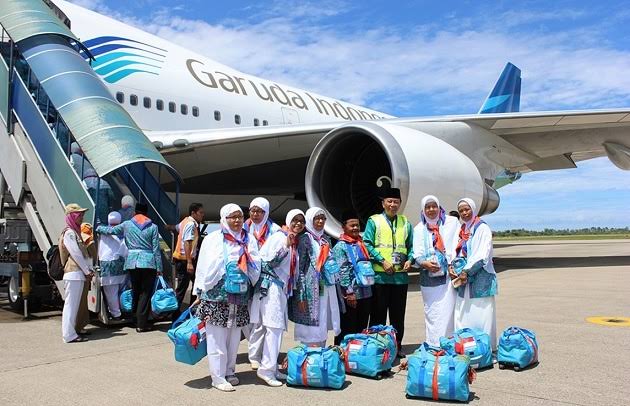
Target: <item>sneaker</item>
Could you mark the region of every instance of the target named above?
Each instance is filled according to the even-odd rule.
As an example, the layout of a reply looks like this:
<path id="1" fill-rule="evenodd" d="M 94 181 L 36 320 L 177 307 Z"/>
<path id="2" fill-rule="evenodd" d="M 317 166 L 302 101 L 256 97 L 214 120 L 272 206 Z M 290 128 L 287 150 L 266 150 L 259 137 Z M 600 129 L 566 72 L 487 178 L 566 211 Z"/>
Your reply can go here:
<path id="1" fill-rule="evenodd" d="M 232 386 L 236 386 L 239 385 L 240 381 L 238 377 L 234 375 L 230 375 L 225 378 Z"/>
<path id="2" fill-rule="evenodd" d="M 235 391 L 235 388 L 228 382 L 224 382 L 226 383 L 216 384 L 212 384 L 213 387 L 223 392 L 231 392 Z"/>
<path id="3" fill-rule="evenodd" d="M 254 370 L 258 370 L 260 367 L 260 363 L 258 361 L 252 360 L 251 363 L 251 369 Z"/>
<path id="4" fill-rule="evenodd" d="M 280 381 L 276 379 L 271 378 L 259 375 L 256 375 L 261 379 L 268 385 L 272 387 L 279 387 L 283 385 L 284 384 Z"/>
<path id="5" fill-rule="evenodd" d="M 403 359 L 406 358 L 406 354 L 401 350 L 398 350 L 397 353 L 397 358 Z"/>

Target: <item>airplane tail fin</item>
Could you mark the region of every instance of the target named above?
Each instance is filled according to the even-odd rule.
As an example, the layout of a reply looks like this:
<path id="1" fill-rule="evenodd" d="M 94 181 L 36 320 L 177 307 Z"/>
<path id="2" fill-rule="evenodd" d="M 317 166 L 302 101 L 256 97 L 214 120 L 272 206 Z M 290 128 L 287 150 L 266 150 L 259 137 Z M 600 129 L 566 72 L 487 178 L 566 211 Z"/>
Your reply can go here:
<path id="1" fill-rule="evenodd" d="M 521 70 L 512 64 L 508 62 L 497 82 L 480 109 L 479 114 L 496 113 L 501 113 L 518 112 L 520 108 L 521 78 Z"/>

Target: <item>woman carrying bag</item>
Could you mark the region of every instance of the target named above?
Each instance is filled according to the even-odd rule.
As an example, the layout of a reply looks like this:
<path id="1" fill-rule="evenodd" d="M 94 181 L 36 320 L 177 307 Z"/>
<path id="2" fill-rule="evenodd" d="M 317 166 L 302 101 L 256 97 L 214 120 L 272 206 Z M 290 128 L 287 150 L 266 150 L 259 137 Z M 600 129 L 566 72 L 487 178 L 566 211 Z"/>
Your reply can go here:
<path id="1" fill-rule="evenodd" d="M 260 260 L 257 244 L 243 228 L 243 213 L 239 206 L 231 203 L 220 208 L 221 229 L 209 234 L 202 243 L 198 259 L 194 289 L 198 298 L 194 304 L 198 305 L 196 316 L 201 320 L 205 320 L 207 343 L 207 354 L 212 386 L 221 391 L 228 392 L 235 391 L 234 386 L 239 384 L 239 380 L 234 374 L 238 347 L 242 328 L 248 325 L 250 321 L 248 306 L 250 289 L 257 281 L 260 275 Z"/>
<path id="2" fill-rule="evenodd" d="M 96 231 L 101 234 L 123 236 L 128 252 L 125 262 L 124 269 L 130 273 L 133 293 L 133 311 L 136 315 L 136 331 L 140 333 L 152 330 L 148 324 L 152 294 L 155 288 L 156 275 L 162 275 L 162 268 L 161 253 L 159 243 L 159 235 L 157 227 L 147 215 L 148 205 L 141 203 L 136 203 L 135 214 L 132 219 L 115 226 L 99 226 Z"/>

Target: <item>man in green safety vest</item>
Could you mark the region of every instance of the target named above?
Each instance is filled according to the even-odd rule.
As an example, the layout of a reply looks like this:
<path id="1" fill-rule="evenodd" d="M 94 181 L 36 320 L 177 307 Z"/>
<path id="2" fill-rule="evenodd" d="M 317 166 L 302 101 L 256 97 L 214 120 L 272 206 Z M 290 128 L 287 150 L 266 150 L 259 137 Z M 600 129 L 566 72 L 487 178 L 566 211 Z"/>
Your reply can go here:
<path id="1" fill-rule="evenodd" d="M 368 219 L 363 238 L 365 244 L 370 254 L 376 274 L 371 307 L 370 325 L 386 324 L 388 313 L 390 323 L 397 331 L 398 353 L 401 358 L 405 356 L 400 349 L 404 333 L 404 324 L 408 285 L 408 272 L 411 266 L 413 238 L 413 228 L 405 216 L 398 214 L 401 203 L 400 189 L 390 188 L 381 193 L 383 212 L 372 216 Z"/>

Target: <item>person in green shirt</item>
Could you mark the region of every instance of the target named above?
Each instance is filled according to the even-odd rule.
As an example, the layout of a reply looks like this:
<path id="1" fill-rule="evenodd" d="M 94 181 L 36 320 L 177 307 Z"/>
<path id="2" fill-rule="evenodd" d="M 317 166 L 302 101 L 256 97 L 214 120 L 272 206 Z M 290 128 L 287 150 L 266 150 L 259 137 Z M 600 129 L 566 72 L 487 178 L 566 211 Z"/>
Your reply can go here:
<path id="1" fill-rule="evenodd" d="M 363 237 L 364 242 L 369 252 L 375 273 L 375 283 L 372 288 L 373 295 L 371 308 L 370 325 L 386 324 L 388 313 L 390 324 L 397 330 L 398 352 L 399 357 L 405 357 L 401 350 L 401 345 L 404 334 L 404 323 L 408 286 L 408 271 L 410 270 L 413 256 L 413 227 L 406 217 L 398 214 L 401 204 L 400 189 L 391 188 L 383 191 L 381 198 L 382 200 L 383 212 L 372 216 L 368 219 Z"/>

